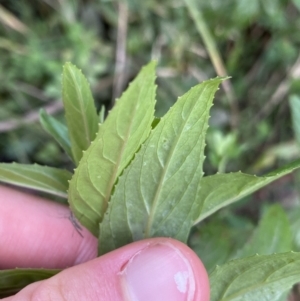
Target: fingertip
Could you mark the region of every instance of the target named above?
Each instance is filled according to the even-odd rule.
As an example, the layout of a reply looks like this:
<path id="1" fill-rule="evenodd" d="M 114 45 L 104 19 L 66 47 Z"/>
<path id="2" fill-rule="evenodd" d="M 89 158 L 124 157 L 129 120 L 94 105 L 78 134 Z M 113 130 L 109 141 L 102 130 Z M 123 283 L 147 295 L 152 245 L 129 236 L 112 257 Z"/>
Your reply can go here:
<path id="1" fill-rule="evenodd" d="M 161 301 L 165 300 L 184 301 L 209 301 L 209 285 L 208 276 L 202 263 L 194 252 L 184 244 L 173 239 L 163 238 L 149 240 L 149 245 L 138 252 L 126 263 L 121 272 L 122 293 L 125 301 L 136 300 L 148 301 L 152 300 Z"/>
<path id="2" fill-rule="evenodd" d="M 0 268 L 5 269 L 18 267 L 29 268 L 65 268 L 97 257 L 97 240 L 88 230 L 82 228 L 80 235 L 70 219 L 70 211 L 68 207 L 61 204 L 15 190 L 4 186 L 0 186 L 0 234 L 1 238 L 0 255 Z"/>
<path id="3" fill-rule="evenodd" d="M 195 294 L 191 300 L 196 301 L 210 301 L 210 286 L 208 274 L 202 262 L 196 253 L 190 248 L 185 244 L 179 241 L 174 239 L 168 238 L 167 241 L 180 251 L 182 255 L 188 262 L 193 272 L 195 284 Z"/>

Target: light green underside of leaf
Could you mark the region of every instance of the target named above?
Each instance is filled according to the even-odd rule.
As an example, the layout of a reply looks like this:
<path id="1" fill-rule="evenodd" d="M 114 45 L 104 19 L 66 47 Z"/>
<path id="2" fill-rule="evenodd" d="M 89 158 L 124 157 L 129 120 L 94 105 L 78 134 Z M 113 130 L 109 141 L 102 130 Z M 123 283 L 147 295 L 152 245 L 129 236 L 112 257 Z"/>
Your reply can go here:
<path id="1" fill-rule="evenodd" d="M 201 188 L 199 192 L 199 199 L 198 201 L 201 205 L 200 213 L 195 220 L 194 224 L 198 223 L 218 210 L 232 203 L 237 201 L 272 182 L 300 167 L 300 160 L 296 161 L 262 177 L 259 177 L 239 172 L 226 174 L 218 174 L 211 176 L 203 177 L 201 181 Z"/>
<path id="2" fill-rule="evenodd" d="M 148 237 L 161 236 L 169 236 L 185 241 L 189 232 L 194 212 L 197 208 L 195 201 L 199 188 L 199 183 L 203 173 L 202 168 L 204 157 L 203 152 L 205 144 L 205 137 L 210 109 L 214 95 L 222 79 L 213 79 L 205 82 L 193 88 L 179 99 L 166 115 L 158 123 L 132 162 L 119 179 L 110 203 L 108 211 L 100 227 L 100 253 L 104 253 L 128 243 Z"/>
<path id="3" fill-rule="evenodd" d="M 210 274 L 211 296 L 211 301 L 271 301 L 275 300 L 283 293 L 292 287 L 296 283 L 300 281 L 300 253 L 285 253 L 269 255 L 258 255 L 251 257 L 231 261 L 217 268 Z"/>
<path id="4" fill-rule="evenodd" d="M 46 192 L 50 194 L 66 198 L 67 196 L 68 182 L 71 178 L 72 174 L 68 171 L 50 167 L 38 165 L 36 164 L 32 165 L 13 163 L 10 164 L 6 163 L 0 163 L 0 181 L 6 183 L 12 184 L 17 186 L 24 187 L 40 191 Z"/>
<path id="5" fill-rule="evenodd" d="M 155 97 L 156 85 L 154 84 L 155 78 L 155 63 L 153 62 L 142 69 L 140 73 L 123 94 L 102 125 L 100 125 L 98 133 L 95 140 L 84 154 L 82 159 L 70 183 L 69 196 L 69 200 L 72 210 L 80 221 L 86 227 L 96 236 L 98 236 L 99 224 L 107 207 L 114 184 L 123 169 L 127 166 L 142 143 L 146 139 L 149 134 L 154 116 Z"/>
<path id="6" fill-rule="evenodd" d="M 82 151 L 87 149 L 92 141 L 95 137 L 98 127 L 98 117 L 88 82 L 80 70 L 75 66 L 70 63 L 65 63 L 63 70 L 62 85 L 63 89 L 62 93 L 69 136 L 70 138 L 73 157 L 77 166 L 82 156 Z"/>
<path id="7" fill-rule="evenodd" d="M 40 121 L 45 131 L 49 133 L 60 145 L 68 155 L 71 159 L 72 157 L 72 153 L 70 140 L 68 135 L 68 131 L 66 126 L 54 118 L 50 115 L 44 110 L 40 110 Z"/>
<path id="8" fill-rule="evenodd" d="M 257 228 L 248 242 L 242 249 L 237 252 L 236 258 L 240 258 L 249 256 L 257 254 L 264 255 L 269 255 L 275 253 L 281 253 L 289 251 L 292 249 L 292 234 L 289 221 L 286 214 L 280 205 L 276 204 L 268 208 L 268 209 L 263 216 Z"/>

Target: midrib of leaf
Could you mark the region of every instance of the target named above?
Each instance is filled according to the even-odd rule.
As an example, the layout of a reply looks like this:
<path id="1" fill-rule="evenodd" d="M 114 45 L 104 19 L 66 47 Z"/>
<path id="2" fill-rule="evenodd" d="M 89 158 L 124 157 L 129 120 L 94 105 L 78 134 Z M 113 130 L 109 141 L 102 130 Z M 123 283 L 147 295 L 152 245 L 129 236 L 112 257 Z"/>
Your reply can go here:
<path id="1" fill-rule="evenodd" d="M 69 195 L 71 207 L 77 217 L 83 216 L 81 220 L 83 225 L 89 229 L 96 236 L 98 236 L 99 230 L 99 224 L 102 220 L 113 191 L 116 180 L 123 170 L 130 162 L 136 153 L 151 131 L 151 126 L 153 119 L 155 100 L 155 63 L 152 62 L 145 66 L 121 97 L 109 114 L 104 123 L 100 125 L 96 138 L 92 142 L 90 146 L 84 153 L 83 157 L 78 166 L 70 183 Z"/>
<path id="2" fill-rule="evenodd" d="M 238 297 L 239 297 L 246 294 L 247 293 L 252 291 L 257 290 L 266 285 L 268 285 L 268 286 L 273 283 L 278 282 L 278 279 L 274 279 L 273 281 L 269 281 L 269 283 L 267 280 L 271 275 L 283 268 L 300 260 L 294 260 L 294 261 L 287 263 L 283 264 L 280 268 L 278 268 L 266 276 L 265 280 L 256 285 L 249 286 L 246 288 L 242 290 L 240 290 L 236 293 L 229 296 L 224 299 L 225 298 L 221 298 L 220 301 L 231 301 Z M 233 282 L 233 280 L 228 286 L 222 295 L 223 297 L 225 294 L 229 289 Z M 300 278 L 300 271 L 299 273 L 293 274 L 289 274 L 289 277 L 298 275 Z M 233 278 L 236 279 L 241 276 L 240 275 L 240 274 Z M 255 268 L 256 269 L 257 268 L 257 264 L 251 269 Z M 247 272 L 250 270 L 247 270 L 242 273 Z M 273 260 L 271 259 L 270 259 L 271 261 Z"/>
<path id="3" fill-rule="evenodd" d="M 67 173 L 66 171 L 53 168 L 45 166 L 41 166 L 37 164 L 30 165 L 26 165 L 17 163 L 0 163 L 0 182 L 9 183 L 17 186 L 24 187 L 41 191 L 49 193 L 60 197 L 67 198 L 67 193 L 62 191 L 62 190 L 66 191 L 67 187 L 65 185 L 64 181 L 66 181 Z M 51 174 L 54 172 L 55 174 Z"/>
<path id="4" fill-rule="evenodd" d="M 168 168 L 164 168 L 162 174 L 160 178 L 159 184 L 156 191 L 153 202 L 152 206 L 150 206 L 150 209 L 149 216 L 145 233 L 145 236 L 148 237 L 150 236 L 151 225 L 152 225 L 156 207 L 162 187 L 163 180 L 165 176 L 167 169 Z M 170 160 L 171 155 L 169 155 L 167 160 L 167 164 L 164 165 L 168 167 Z M 172 152 L 174 149 L 174 147 L 172 147 Z M 178 140 L 177 138 L 176 140 Z"/>
<path id="5" fill-rule="evenodd" d="M 189 118 L 191 114 L 193 109 L 192 108 L 185 120 L 182 124 L 180 128 L 179 134 L 176 135 L 176 139 L 168 155 L 167 160 L 160 178 L 159 184 L 156 191 L 152 205 L 150 209 L 150 212 L 145 233 L 145 237 L 150 237 L 150 233 L 155 213 L 157 206 L 156 206 L 159 199 L 160 193 L 161 195 L 163 181 L 165 177 L 167 171 L 173 154 L 175 150 L 178 145 L 178 142 L 181 137 L 182 132 L 185 126 L 187 121 Z M 203 91 L 200 93 L 202 94 L 204 93 L 207 87 L 204 87 Z M 194 102 L 193 108 L 196 106 L 196 102 Z M 206 111 L 207 110 L 203 110 L 203 115 Z M 200 119 L 202 115 L 200 115 L 199 118 Z M 159 157 L 158 160 L 160 162 Z"/>
<path id="6" fill-rule="evenodd" d="M 129 135 L 131 131 L 133 123 L 134 117 L 136 115 L 137 109 L 137 102 L 134 108 L 134 111 L 132 115 L 131 121 L 125 136 L 125 138 L 123 138 L 119 135 L 120 139 L 121 137 L 123 141 L 122 146 L 120 151 L 111 177 L 109 183 L 108 187 L 105 193 L 104 200 L 104 201 L 107 205 L 110 198 L 112 189 L 116 180 L 121 161 L 123 156 L 126 144 L 129 139 Z"/>
<path id="7" fill-rule="evenodd" d="M 185 220 L 187 220 L 189 217 L 192 210 L 194 209 L 193 206 L 191 206 L 187 215 L 186 216 Z M 175 209 L 176 206 L 173 206 L 175 207 L 171 210 L 170 211 L 168 214 L 169 215 L 166 215 L 165 219 L 167 219 L 172 213 Z M 183 192 L 181 196 L 181 200 L 182 198 L 187 191 L 188 189 L 188 187 L 186 187 L 186 188 Z M 193 178 L 192 177 L 191 182 L 193 181 L 196 175 L 196 173 L 194 173 Z M 162 220 L 158 226 L 159 228 L 159 225 L 163 223 L 163 222 Z M 184 224 L 183 222 L 181 228 L 185 225 Z M 197 190 L 198 192 L 199 187 Z"/>
<path id="8" fill-rule="evenodd" d="M 61 196 L 65 198 L 67 198 L 67 193 L 56 192 L 57 197 L 58 196 Z M 30 178 L 30 181 L 33 183 L 40 184 L 40 181 Z M 57 182 L 55 178 L 48 176 L 50 175 L 44 174 L 42 175 L 47 176 L 45 177 L 49 178 L 55 181 L 56 182 Z M 48 189 L 47 190 L 48 185 L 46 185 L 44 186 L 45 190 L 46 191 L 50 192 L 54 190 Z M 21 177 L 22 176 L 17 173 L 13 171 L 9 171 L 12 173 L 16 175 L 17 176 Z M 28 177 L 24 175 L 23 178 L 25 179 L 29 178 Z"/>
<path id="9" fill-rule="evenodd" d="M 49 186 L 47 185 L 43 186 L 43 191 L 46 192 L 53 194 L 60 197 L 67 198 L 67 193 L 63 193 L 56 190 L 55 189 L 55 194 L 53 189 L 46 188 Z M 37 184 L 37 187 L 40 183 L 40 182 L 34 179 L 30 178 L 30 181 Z M 51 179 L 56 181 L 57 182 L 55 178 L 51 177 L 48 175 L 45 174 L 43 175 Z M 22 176 L 17 173 L 12 171 L 8 171 L 14 174 L 19 177 L 21 177 Z M 27 185 L 22 185 L 22 187 L 31 187 L 31 185 L 25 186 Z M 28 177 L 24 175 L 23 178 L 25 179 L 29 178 Z"/>
<path id="10" fill-rule="evenodd" d="M 82 116 L 82 118 L 84 122 L 84 126 L 85 136 L 87 143 L 90 143 L 92 139 L 91 138 L 89 134 L 89 132 L 86 118 L 85 114 L 83 114 L 84 107 L 83 104 L 84 101 L 82 97 L 81 91 L 78 87 L 78 85 L 75 85 L 75 88 L 77 92 L 77 95 L 79 95 L 80 101 L 79 100 L 80 112 L 79 112 Z M 71 69 L 70 72 L 73 80 L 73 84 L 74 86 L 74 82 L 76 82 L 76 76 L 75 78 L 74 73 Z"/>

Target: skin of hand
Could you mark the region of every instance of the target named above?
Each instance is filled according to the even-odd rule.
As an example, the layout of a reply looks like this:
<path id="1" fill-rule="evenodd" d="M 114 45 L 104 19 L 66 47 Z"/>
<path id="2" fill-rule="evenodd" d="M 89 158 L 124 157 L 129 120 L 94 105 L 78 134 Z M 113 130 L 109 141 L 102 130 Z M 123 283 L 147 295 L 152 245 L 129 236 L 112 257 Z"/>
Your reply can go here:
<path id="1" fill-rule="evenodd" d="M 76 228 L 72 222 L 69 208 L 65 206 L 34 196 L 5 187 L 0 187 L 0 268 L 5 269 L 18 267 L 45 268 L 63 268 L 64 270 L 49 279 L 31 284 L 14 296 L 3 299 L 13 301 L 41 300 L 98 301 L 209 301 L 209 282 L 205 268 L 195 253 L 183 243 L 169 238 L 152 238 L 133 243 L 97 258 L 97 239 L 84 228 L 80 226 L 82 230 Z"/>

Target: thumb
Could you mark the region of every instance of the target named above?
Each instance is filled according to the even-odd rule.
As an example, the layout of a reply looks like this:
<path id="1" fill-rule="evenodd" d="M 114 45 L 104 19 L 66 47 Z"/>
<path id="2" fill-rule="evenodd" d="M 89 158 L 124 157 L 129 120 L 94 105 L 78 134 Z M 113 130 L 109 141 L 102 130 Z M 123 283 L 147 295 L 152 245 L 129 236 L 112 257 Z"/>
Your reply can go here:
<path id="1" fill-rule="evenodd" d="M 207 273 L 203 265 L 194 252 L 182 243 L 172 239 L 164 238 L 154 238 L 133 243 L 91 261 L 67 269 L 47 280 L 35 283 L 27 287 L 14 296 L 4 299 L 13 301 L 40 300 L 69 300 L 134 301 L 164 301 L 168 300 L 177 301 L 209 301 L 209 285 Z"/>

